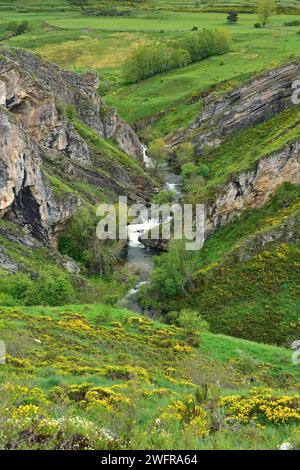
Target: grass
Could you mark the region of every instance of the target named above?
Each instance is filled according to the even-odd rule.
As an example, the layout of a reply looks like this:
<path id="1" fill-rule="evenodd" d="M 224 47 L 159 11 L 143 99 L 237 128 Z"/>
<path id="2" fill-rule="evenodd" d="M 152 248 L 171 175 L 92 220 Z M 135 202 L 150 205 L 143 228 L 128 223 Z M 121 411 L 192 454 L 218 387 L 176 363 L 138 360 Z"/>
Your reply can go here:
<path id="1" fill-rule="evenodd" d="M 208 238 L 200 251 L 186 256 L 182 269 L 188 273 L 188 283 L 185 290 L 169 296 L 165 295 L 164 290 L 155 284 L 147 288 L 141 297 L 142 304 L 155 310 L 166 312 L 177 311 L 187 307 L 198 312 L 208 321 L 212 331 L 269 344 L 289 344 L 299 336 L 299 287 L 297 267 L 299 262 L 299 241 L 297 235 L 299 231 L 299 187 L 286 183 L 276 191 L 271 200 L 263 208 L 246 211 L 231 223 L 221 228 Z M 161 268 L 166 269 L 170 262 L 168 254 L 160 256 L 157 274 Z"/>
<path id="2" fill-rule="evenodd" d="M 212 264 L 219 263 L 229 254 L 239 248 L 247 248 L 247 244 L 251 238 L 268 233 L 272 230 L 275 230 L 287 220 L 293 216 L 296 218 L 300 208 L 300 191 L 298 186 L 294 186 L 287 183 L 279 188 L 268 203 L 260 209 L 254 209 L 245 211 L 238 220 L 235 220 L 232 224 L 222 227 L 215 233 L 208 238 L 198 257 L 197 262 L 199 269 L 203 269 Z"/>
<path id="3" fill-rule="evenodd" d="M 222 192 L 226 184 L 233 180 L 240 174 L 246 171 L 254 170 L 259 161 L 281 150 L 290 143 L 295 142 L 300 136 L 299 106 L 294 106 L 264 123 L 244 130 L 236 133 L 231 137 L 226 138 L 223 144 L 217 148 L 207 149 L 201 161 L 209 167 L 209 175 L 205 183 L 194 192 L 188 195 L 189 201 L 194 202 L 214 200 L 217 194 Z"/>
<path id="4" fill-rule="evenodd" d="M 83 402 L 60 401 L 60 408 L 66 416 L 77 416 L 95 423 L 100 422 L 116 436 L 118 446 L 125 437 L 123 433 L 130 433 L 131 441 L 123 444 L 124 448 L 184 448 L 184 433 L 188 433 L 189 448 L 253 448 L 253 444 L 244 435 L 252 430 L 253 438 L 261 441 L 262 448 L 274 448 L 294 434 L 294 427 L 267 425 L 264 431 L 247 424 L 240 427 L 236 437 L 238 444 L 229 443 L 226 430 L 210 434 L 205 438 L 192 436 L 184 423 L 173 423 L 169 437 L 163 439 L 158 430 L 153 430 L 150 439 L 146 435 L 153 424 L 172 404 L 175 399 L 184 402 L 186 395 L 193 397 L 196 387 L 210 379 L 210 388 L 218 377 L 220 395 L 235 394 L 247 394 L 251 386 L 272 386 L 278 394 L 292 394 L 300 377 L 298 367 L 290 361 L 291 352 L 285 349 L 208 333 L 201 334 L 200 348 L 189 347 L 185 330 L 132 314 L 127 310 L 100 305 L 66 305 L 61 307 L 19 307 L 0 310 L 0 323 L 1 339 L 5 341 L 7 349 L 7 364 L 0 367 L 0 375 L 3 388 L 3 404 L 14 412 L 26 397 L 47 415 L 59 416 L 56 399 L 57 393 L 82 387 L 97 387 L 112 396 L 116 392 L 117 402 L 110 406 L 100 401 L 92 407 L 85 407 Z M 10 388 L 19 385 L 26 386 L 19 392 L 18 405 L 14 405 L 13 399 L 7 392 L 8 381 Z M 124 429 L 121 418 L 132 424 Z M 0 407 L 0 413 L 5 422 L 5 411 Z M 255 360 L 256 369 L 251 368 L 251 360 Z"/>
<path id="5" fill-rule="evenodd" d="M 291 349 L 264 343 L 289 344 L 299 333 L 299 246 L 280 240 L 264 248 L 250 242 L 277 230 L 287 221 L 294 221 L 294 228 L 298 229 L 299 188 L 287 184 L 280 188 L 265 207 L 247 213 L 209 238 L 201 252 L 193 260 L 193 290 L 184 297 L 163 301 L 163 309 L 178 309 L 188 306 L 199 311 L 209 321 L 212 332 L 202 332 L 197 346 L 185 330 L 140 316 L 109 304 L 121 298 L 135 280 L 116 272 L 112 278 L 92 278 L 88 282 L 76 274 L 72 280 L 80 292 L 77 302 L 94 299 L 96 304 L 0 308 L 0 336 L 7 346 L 8 362 L 0 367 L 1 392 L 0 421 L 9 424 L 8 435 L 19 446 L 30 446 L 18 434 L 18 426 L 25 426 L 23 437 L 35 422 L 13 417 L 27 394 L 38 409 L 39 421 L 75 417 L 106 429 L 114 436 L 110 443 L 96 441 L 95 448 L 176 449 L 270 449 L 295 438 L 297 421 L 286 425 L 275 425 L 265 421 L 261 429 L 252 422 L 232 426 L 225 418 L 226 410 L 214 407 L 220 396 L 235 394 L 241 399 L 253 386 L 273 388 L 273 396 L 299 393 L 300 368 L 291 362 Z M 226 14 L 194 11 L 194 2 L 177 0 L 144 2 L 131 17 L 89 17 L 63 0 L 45 1 L 35 0 L 6 2 L 0 1 L 1 15 L 5 21 L 30 20 L 30 30 L 24 35 L 12 38 L 2 44 L 30 49 L 70 70 L 82 71 L 93 68 L 101 74 L 100 94 L 105 93 L 107 104 L 115 106 L 123 117 L 138 128 L 146 140 L 169 135 L 187 126 L 201 111 L 204 95 L 210 91 L 220 94 L 243 82 L 258 72 L 299 56 L 299 36 L 296 28 L 282 26 L 283 22 L 298 18 L 291 15 L 276 15 L 266 29 L 254 29 L 256 15 L 240 14 L 238 25 L 230 26 L 225 23 Z M 193 27 L 226 28 L 232 33 L 232 45 L 229 53 L 127 87 L 122 82 L 122 61 L 140 44 L 182 37 Z M 206 152 L 204 160 L 210 171 L 207 184 L 189 197 L 190 201 L 210 198 L 238 173 L 255 166 L 258 160 L 299 137 L 299 109 L 294 107 L 266 123 L 228 138 L 220 148 Z M 117 150 L 113 142 L 104 141 L 73 115 L 70 119 L 93 153 L 93 157 L 100 165 L 97 177 L 110 181 L 117 174 L 110 169 L 126 170 L 139 181 L 145 181 L 145 173 L 138 163 Z M 65 272 L 52 252 L 45 248 L 25 248 L 3 235 L 1 228 L 13 235 L 15 227 L 2 221 L 0 225 L 1 243 L 5 251 L 31 272 L 38 274 L 46 272 L 55 277 Z M 91 208 L 97 201 L 111 201 L 112 193 L 65 175 L 62 169 L 47 161 L 44 169 L 56 196 L 80 195 Z M 214 432 L 209 426 L 201 436 L 199 425 L 192 424 L 195 411 L 207 413 L 213 425 L 216 419 L 221 431 Z M 65 396 L 75 388 L 80 394 L 85 385 L 96 399 L 94 404 L 84 394 L 79 402 Z M 187 394 L 193 405 L 192 414 L 185 417 L 176 412 L 174 401 L 188 408 Z M 203 390 L 207 384 L 208 392 L 201 402 L 196 404 L 196 390 Z M 66 445 L 70 446 L 80 429 L 78 422 Z M 14 395 L 18 385 L 29 389 L 19 393 L 17 402 Z M 88 433 L 81 442 L 93 443 L 93 433 Z M 6 282 L 3 269 L 0 274 L 2 288 Z M 35 397 L 34 386 L 44 399 Z M 246 256 L 243 263 L 237 262 L 241 254 Z M 147 120 L 152 117 L 154 121 L 147 128 Z M 285 5 L 298 5 L 290 0 Z M 217 0 L 210 5 L 222 5 Z M 206 425 L 202 414 L 201 426 Z"/>
<path id="6" fill-rule="evenodd" d="M 135 12 L 132 17 L 89 17 L 78 11 L 57 13 L 55 9 L 51 12 L 22 13 L 22 18 L 30 21 L 32 30 L 23 35 L 10 39 L 8 43 L 13 46 L 29 48 L 48 60 L 56 62 L 68 69 L 81 71 L 92 67 L 100 72 L 103 78 L 102 88 L 106 95 L 106 102 L 116 107 L 118 111 L 130 124 L 135 125 L 152 116 L 156 117 L 157 121 L 151 130 L 154 136 L 168 135 L 180 127 L 185 127 L 198 114 L 201 102 L 189 101 L 214 86 L 229 87 L 246 79 L 252 74 L 279 64 L 292 56 L 299 56 L 299 45 L 300 37 L 296 33 L 298 28 L 282 26 L 284 22 L 293 20 L 296 16 L 288 15 L 277 15 L 272 18 L 272 23 L 265 29 L 255 29 L 253 25 L 256 19 L 254 14 L 241 14 L 238 24 L 233 26 L 226 23 L 226 15 L 222 13 L 200 13 L 159 10 L 150 12 L 140 10 Z M 155 41 L 161 42 L 177 38 L 188 32 L 193 26 L 211 28 L 223 28 L 229 31 L 233 38 L 231 52 L 221 58 L 215 57 L 179 70 L 160 75 L 137 85 L 129 86 L 122 86 L 121 65 L 131 51 L 139 45 Z M 6 13 L 5 20 L 19 19 L 20 13 L 11 11 Z"/>

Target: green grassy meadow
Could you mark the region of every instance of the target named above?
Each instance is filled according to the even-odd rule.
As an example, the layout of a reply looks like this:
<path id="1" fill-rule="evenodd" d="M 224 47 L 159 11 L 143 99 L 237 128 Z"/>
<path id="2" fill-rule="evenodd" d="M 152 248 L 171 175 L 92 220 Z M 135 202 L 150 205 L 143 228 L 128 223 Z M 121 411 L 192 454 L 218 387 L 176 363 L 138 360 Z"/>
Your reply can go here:
<path id="1" fill-rule="evenodd" d="M 161 295 L 153 282 L 140 290 L 142 307 L 151 307 L 151 317 L 135 314 L 121 307 L 120 301 L 136 284 L 138 272 L 127 272 L 124 259 L 111 275 L 90 275 L 82 264 L 80 273 L 66 273 L 64 254 L 51 248 L 22 246 L 19 242 L 25 232 L 5 220 L 0 220 L 0 243 L 6 253 L 21 266 L 23 271 L 10 276 L 0 267 L 0 310 L 0 338 L 7 346 L 6 363 L 0 365 L 0 449 L 275 449 L 287 440 L 300 449 L 299 424 L 300 368 L 292 360 L 291 340 L 300 333 L 299 310 L 299 282 L 300 250 L 295 236 L 282 243 L 280 237 L 263 249 L 259 238 L 277 231 L 287 220 L 295 231 L 299 228 L 299 186 L 283 183 L 263 207 L 245 211 L 240 217 L 211 235 L 200 252 L 178 262 L 187 272 L 190 286 L 173 295 Z M 266 28 L 255 28 L 257 13 L 240 13 L 238 23 L 230 26 L 226 21 L 226 10 L 237 2 L 214 0 L 198 5 L 193 0 L 151 0 L 120 7 L 119 2 L 90 0 L 88 4 L 93 10 L 111 8 L 132 11 L 124 16 L 91 16 L 67 0 L 0 0 L 0 47 L 24 48 L 71 71 L 80 72 L 95 70 L 100 76 L 99 94 L 136 130 L 142 141 L 149 144 L 161 136 L 167 142 L 172 135 L 186 129 L 202 109 L 205 95 L 212 93 L 217 97 L 264 71 L 300 57 L 300 27 L 285 27 L 283 23 L 298 19 L 299 1 L 283 0 L 278 4 L 288 12 L 274 15 Z M 208 202 L 241 172 L 253 169 L 260 159 L 296 141 L 300 137 L 299 107 L 295 106 L 258 125 L 226 137 L 220 147 L 205 149 L 201 158 L 208 174 L 182 196 L 187 203 Z M 130 85 L 124 84 L 121 65 L 133 50 L 142 45 L 179 40 L 195 28 L 226 29 L 232 36 L 229 52 Z M 78 195 L 91 212 L 99 202 L 111 202 L 113 196 L 104 184 L 111 180 L 123 187 L 112 171 L 125 169 L 139 181 L 145 181 L 145 168 L 83 124 L 71 107 L 60 111 L 95 154 L 100 165 L 98 186 L 73 179 L 56 160 L 43 162 L 43 171 L 54 194 L 62 198 L 72 194 Z M 169 313 L 178 314 L 187 308 L 201 315 L 201 328 L 179 327 L 178 318 L 171 323 Z M 156 274 L 166 273 L 163 280 L 169 286 L 172 272 L 167 253 L 156 258 Z M 5 24 L 14 21 L 29 21 L 25 34 L 5 37 Z M 240 0 L 237 7 L 255 11 L 255 2 Z M 161 183 L 149 175 L 149 188 Z M 245 255 L 245 262 L 239 262 L 240 255 Z M 199 163 L 194 155 L 189 162 Z"/>
<path id="2" fill-rule="evenodd" d="M 101 92 L 105 94 L 107 103 L 116 107 L 119 113 L 132 125 L 136 125 L 148 118 L 156 115 L 156 121 L 151 130 L 150 138 L 167 135 L 187 125 L 197 114 L 201 106 L 201 101 L 194 99 L 213 86 L 223 90 L 244 81 L 252 74 L 275 66 L 299 56 L 300 35 L 296 34 L 299 28 L 295 27 L 284 27 L 283 23 L 298 18 L 293 15 L 274 15 L 270 24 L 264 29 L 255 29 L 256 14 L 240 14 L 237 25 L 227 25 L 226 20 L 226 13 L 219 13 L 163 11 L 135 11 L 132 17 L 90 17 L 78 11 L 57 12 L 54 7 L 53 11 L 22 13 L 21 18 L 31 23 L 31 31 L 2 43 L 10 46 L 27 48 L 37 53 L 46 60 L 56 62 L 67 69 L 81 71 L 93 68 L 99 72 L 102 78 Z M 195 26 L 201 28 L 223 28 L 232 34 L 231 52 L 221 57 L 213 57 L 178 70 L 165 73 L 131 86 L 123 86 L 122 81 L 122 64 L 132 50 L 140 45 L 156 42 L 164 42 L 181 37 Z M 4 21 L 12 21 L 20 18 L 20 13 L 13 11 L 1 15 Z"/>
<path id="3" fill-rule="evenodd" d="M 268 422 L 263 426 L 250 423 L 235 429 L 233 444 L 231 424 L 226 425 L 222 399 L 228 395 L 248 395 L 261 393 L 261 401 L 269 389 L 276 398 L 284 395 L 286 401 L 295 395 L 300 377 L 298 367 L 292 364 L 290 350 L 202 332 L 199 348 L 189 346 L 185 330 L 134 315 L 130 311 L 98 305 L 67 306 L 55 308 L 40 307 L 1 309 L 1 337 L 8 345 L 6 365 L 0 367 L 1 397 L 0 414 L 4 432 L 1 437 L 1 444 L 26 448 L 53 448 L 76 447 L 70 436 L 76 432 L 82 436 L 75 442 L 80 449 L 86 447 L 134 449 L 147 448 L 203 449 L 226 448 L 254 449 L 259 445 L 263 449 L 275 448 L 284 440 L 298 438 L 293 422 L 277 427 Z M 208 433 L 207 413 L 199 403 L 205 402 L 213 417 L 223 423 L 221 431 Z M 21 441 L 17 431 L 24 428 L 31 430 L 29 440 L 24 432 Z M 192 421 L 194 414 L 202 412 L 201 424 Z M 206 388 L 206 382 L 209 387 L 202 399 L 194 397 Z M 194 403 L 188 411 L 184 411 L 188 403 Z M 6 425 L 8 411 L 12 413 Z"/>

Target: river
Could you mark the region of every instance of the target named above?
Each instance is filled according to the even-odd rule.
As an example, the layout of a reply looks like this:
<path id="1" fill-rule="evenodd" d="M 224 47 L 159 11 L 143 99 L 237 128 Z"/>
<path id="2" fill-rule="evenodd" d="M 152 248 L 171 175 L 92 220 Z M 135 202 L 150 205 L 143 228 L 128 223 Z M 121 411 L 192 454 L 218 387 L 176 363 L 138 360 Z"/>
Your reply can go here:
<path id="1" fill-rule="evenodd" d="M 149 283 L 153 266 L 153 257 L 162 253 L 159 250 L 146 248 L 139 240 L 139 237 L 143 234 L 159 224 L 158 219 L 154 217 L 148 221 L 141 220 L 139 224 L 129 226 L 128 231 L 128 245 L 126 250 L 125 259 L 127 268 L 132 272 L 138 272 L 138 281 L 134 288 L 130 290 L 126 297 L 120 302 L 120 306 L 125 307 L 137 313 L 141 313 L 142 310 L 137 301 L 137 293 L 143 284 Z M 178 202 L 181 194 L 181 178 L 172 171 L 168 165 L 164 172 L 164 189 L 169 190 L 174 192 L 174 202 Z M 143 157 L 145 168 L 149 170 L 154 167 L 151 159 L 147 154 L 147 147 L 143 145 Z"/>

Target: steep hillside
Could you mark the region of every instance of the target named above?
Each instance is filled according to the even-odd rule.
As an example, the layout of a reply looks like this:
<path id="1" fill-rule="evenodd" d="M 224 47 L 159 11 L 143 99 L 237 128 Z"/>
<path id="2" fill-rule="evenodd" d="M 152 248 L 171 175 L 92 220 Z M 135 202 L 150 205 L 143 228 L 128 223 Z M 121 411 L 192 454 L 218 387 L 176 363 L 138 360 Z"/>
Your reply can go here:
<path id="1" fill-rule="evenodd" d="M 0 449 L 144 449 L 262 448 L 274 448 L 287 440 L 297 443 L 296 424 L 299 419 L 296 397 L 299 378 L 298 366 L 292 364 L 288 350 L 206 333 L 200 336 L 200 347 L 190 346 L 191 334 L 183 329 L 151 321 L 144 317 L 133 315 L 128 311 L 101 306 L 68 306 L 60 308 L 1 309 L 1 337 L 7 345 L 7 365 L 1 365 L 1 400 L 0 413 L 2 430 Z M 230 400 L 234 395 L 242 406 L 254 398 L 266 411 L 244 411 L 243 421 L 229 406 Z M 273 409 L 263 406 L 268 403 L 269 396 L 273 396 Z M 280 416 L 282 399 L 286 405 Z"/>
<path id="2" fill-rule="evenodd" d="M 178 311 L 185 306 L 196 310 L 208 320 L 213 331 L 269 343 L 290 344 L 299 334 L 299 186 L 300 182 L 299 151 L 300 130 L 299 125 L 299 107 L 292 103 L 292 82 L 299 77 L 299 63 L 294 63 L 280 68 L 256 78 L 225 95 L 217 96 L 213 93 L 205 99 L 206 104 L 199 117 L 190 129 L 168 143 L 173 146 L 175 166 L 179 169 L 183 156 L 185 164 L 181 166 L 185 191 L 182 201 L 196 204 L 203 203 L 206 211 L 205 230 L 206 241 L 202 250 L 191 254 L 182 253 L 182 248 L 173 246 L 169 253 L 158 259 L 150 287 L 146 286 L 140 296 L 143 305 L 155 311 Z M 168 276 L 172 278 L 174 283 L 171 290 Z M 169 274 L 171 269 L 176 269 L 177 275 Z M 176 265 L 176 256 L 182 258 Z M 186 147 L 189 151 L 184 158 Z"/>
<path id="3" fill-rule="evenodd" d="M 96 74 L 76 75 L 44 61 L 30 53 L 20 49 L 2 49 L 0 60 L 0 208 L 1 230 L 1 275 L 5 277 L 9 273 L 20 271 L 34 280 L 46 272 L 53 280 L 58 274 L 70 285 L 69 272 L 76 277 L 81 268 L 85 276 L 85 269 L 56 251 L 58 240 L 76 216 L 83 225 L 74 230 L 80 241 L 84 253 L 83 237 L 94 237 L 96 224 L 95 207 L 102 202 L 116 203 L 119 195 L 127 195 L 132 202 L 149 200 L 154 183 L 144 171 L 142 160 L 142 146 L 134 131 L 117 115 L 115 110 L 106 106 L 98 94 L 99 80 Z M 11 295 L 11 278 L 2 282 L 0 290 L 6 298 Z M 113 258 L 119 257 L 125 245 L 115 243 L 114 251 Z M 73 281 L 77 287 L 85 283 L 84 278 Z M 24 278 L 23 290 L 33 281 Z"/>
<path id="4" fill-rule="evenodd" d="M 100 189 L 99 203 L 101 199 L 101 192 L 108 194 L 122 194 L 126 185 L 135 187 L 136 194 L 132 197 L 142 197 L 147 187 L 147 179 L 142 169 L 133 159 L 141 161 L 142 157 L 141 145 L 135 133 L 116 115 L 115 111 L 106 107 L 97 94 L 99 83 L 97 76 L 92 74 L 81 76 L 65 72 L 57 66 L 45 63 L 32 54 L 19 50 L 3 50 L 0 63 L 1 111 L 1 146 L 4 157 L 1 162 L 1 216 L 27 226 L 33 232 L 35 237 L 46 242 L 55 240 L 55 233 L 74 212 L 81 202 L 80 191 L 72 190 L 75 180 Z M 65 185 L 65 192 L 61 184 L 61 197 L 55 197 L 55 189 L 51 188 L 51 181 L 55 187 L 56 175 Z M 114 150 L 110 143 L 106 144 L 105 140 L 115 141 L 121 150 Z M 128 153 L 132 158 L 126 157 L 121 151 Z"/>

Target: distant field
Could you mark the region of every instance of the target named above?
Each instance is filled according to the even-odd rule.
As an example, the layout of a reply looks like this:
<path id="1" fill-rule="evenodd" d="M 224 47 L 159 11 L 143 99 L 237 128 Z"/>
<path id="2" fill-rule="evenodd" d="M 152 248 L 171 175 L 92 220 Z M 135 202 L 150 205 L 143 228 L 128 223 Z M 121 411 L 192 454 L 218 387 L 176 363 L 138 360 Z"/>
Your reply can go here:
<path id="1" fill-rule="evenodd" d="M 106 94 L 106 101 L 117 108 L 120 114 L 133 125 L 144 119 L 154 115 L 159 117 L 152 130 L 152 137 L 170 134 L 173 130 L 187 125 L 199 111 L 201 101 L 190 103 L 191 98 L 212 86 L 217 86 L 226 81 L 225 87 L 229 87 L 244 80 L 254 73 L 300 56 L 300 35 L 296 34 L 300 27 L 284 27 L 282 23 L 299 18 L 292 15 L 274 15 L 271 23 L 266 29 L 255 29 L 254 24 L 257 20 L 256 14 L 240 14 L 237 25 L 227 25 L 226 20 L 226 13 L 183 12 L 173 11 L 135 11 L 131 17 L 98 16 L 88 16 L 77 10 L 58 11 L 62 5 L 70 4 L 63 0 L 53 2 L 22 2 L 23 6 L 31 5 L 47 7 L 47 11 L 29 11 L 22 13 L 15 10 L 0 12 L 0 16 L 3 22 L 18 20 L 29 20 L 31 30 L 26 34 L 14 37 L 1 44 L 30 49 L 48 60 L 58 63 L 67 69 L 82 71 L 92 68 L 98 71 L 102 78 L 100 94 Z M 182 36 L 194 27 L 203 28 L 224 28 L 232 34 L 232 47 L 229 53 L 221 57 L 214 57 L 178 70 L 154 77 L 132 86 L 123 86 L 121 72 L 122 64 L 130 52 L 140 45 L 155 41 L 163 41 Z M 168 3 L 184 5 L 189 3 L 176 1 Z M 8 3 L 0 0 L 0 6 Z M 21 5 L 16 1 L 10 5 Z M 53 5 L 51 12 L 48 5 Z"/>

